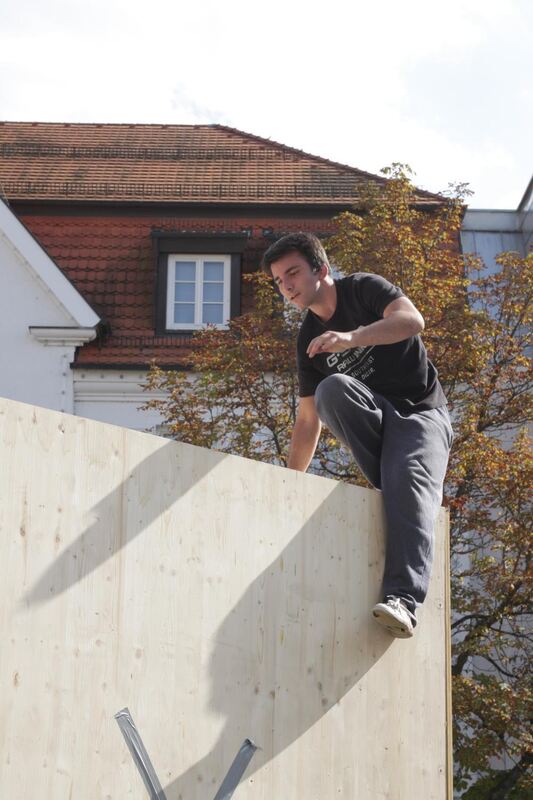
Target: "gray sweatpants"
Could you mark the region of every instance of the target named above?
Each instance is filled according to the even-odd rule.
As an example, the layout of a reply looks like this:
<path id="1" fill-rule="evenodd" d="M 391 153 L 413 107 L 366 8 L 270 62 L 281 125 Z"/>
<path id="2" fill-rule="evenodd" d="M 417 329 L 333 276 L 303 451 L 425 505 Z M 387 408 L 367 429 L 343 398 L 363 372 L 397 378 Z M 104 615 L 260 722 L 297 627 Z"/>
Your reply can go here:
<path id="1" fill-rule="evenodd" d="M 383 396 L 374 392 L 361 382 L 343 374 L 335 374 L 324 379 L 316 389 L 315 402 L 318 415 L 336 437 L 350 449 L 359 467 L 374 487 L 382 491 L 387 527 L 387 547 L 382 592 L 384 597 L 391 595 L 402 598 L 412 615 L 426 597 L 433 558 L 435 522 L 442 499 L 442 489 L 453 435 L 448 412 L 445 406 L 404 416 Z"/>

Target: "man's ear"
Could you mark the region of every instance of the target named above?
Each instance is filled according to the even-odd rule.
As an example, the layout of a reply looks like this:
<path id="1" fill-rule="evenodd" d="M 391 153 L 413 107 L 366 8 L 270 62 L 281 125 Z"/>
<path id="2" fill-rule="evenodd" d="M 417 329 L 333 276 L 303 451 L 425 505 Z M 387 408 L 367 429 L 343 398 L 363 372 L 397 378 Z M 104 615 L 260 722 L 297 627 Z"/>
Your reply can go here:
<path id="1" fill-rule="evenodd" d="M 327 264 L 323 263 L 321 266 L 318 274 L 321 279 L 325 277 L 329 274 L 329 269 Z"/>

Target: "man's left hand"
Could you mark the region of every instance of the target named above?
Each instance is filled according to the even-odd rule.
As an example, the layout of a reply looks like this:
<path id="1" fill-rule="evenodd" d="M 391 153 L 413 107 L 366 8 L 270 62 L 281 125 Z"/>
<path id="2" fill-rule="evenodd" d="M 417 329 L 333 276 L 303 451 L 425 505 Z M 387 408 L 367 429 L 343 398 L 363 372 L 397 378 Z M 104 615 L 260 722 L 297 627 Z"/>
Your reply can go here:
<path id="1" fill-rule="evenodd" d="M 307 349 L 307 353 L 310 358 L 320 353 L 332 353 L 341 352 L 345 350 L 356 346 L 354 340 L 354 335 L 357 331 L 347 332 L 342 332 L 328 331 L 323 334 L 311 340 Z"/>

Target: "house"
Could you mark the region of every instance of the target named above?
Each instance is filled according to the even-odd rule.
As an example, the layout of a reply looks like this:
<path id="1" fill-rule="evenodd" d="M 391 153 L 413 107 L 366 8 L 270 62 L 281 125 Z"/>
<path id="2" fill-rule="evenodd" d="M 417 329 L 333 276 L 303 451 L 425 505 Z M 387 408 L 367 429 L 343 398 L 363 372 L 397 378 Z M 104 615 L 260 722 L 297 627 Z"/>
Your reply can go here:
<path id="1" fill-rule="evenodd" d="M 489 274 L 495 270 L 496 264 L 495 259 L 498 254 L 509 251 L 517 252 L 523 257 L 533 249 L 533 177 L 531 177 L 527 188 L 516 210 L 478 209 L 467 209 L 462 223 L 461 241 L 463 252 L 471 254 L 477 254 L 482 258 Z"/>
<path id="2" fill-rule="evenodd" d="M 0 295 L 0 328 L 2 345 L 0 349 L 0 383 L 2 396 L 67 412 L 74 413 L 71 363 L 76 349 L 96 338 L 100 322 L 100 317 L 7 205 L 0 199 L 0 267 L 2 271 L 2 291 Z"/>
<path id="3" fill-rule="evenodd" d="M 150 396 L 141 389 L 151 359 L 168 368 L 187 369 L 192 332 L 207 323 L 224 326 L 230 318 L 249 309 L 251 301 L 240 276 L 258 269 L 263 252 L 273 239 L 286 232 L 303 229 L 325 237 L 333 231 L 332 218 L 341 211 L 356 208 L 364 185 L 370 182 L 384 184 L 384 178 L 221 125 L 141 125 L 0 122 L 0 173 L 3 288 L 0 313 L 4 328 L 0 395 L 136 429 L 158 431 L 158 413 L 138 409 Z M 429 211 L 441 202 L 438 196 L 419 190 L 416 204 Z"/>

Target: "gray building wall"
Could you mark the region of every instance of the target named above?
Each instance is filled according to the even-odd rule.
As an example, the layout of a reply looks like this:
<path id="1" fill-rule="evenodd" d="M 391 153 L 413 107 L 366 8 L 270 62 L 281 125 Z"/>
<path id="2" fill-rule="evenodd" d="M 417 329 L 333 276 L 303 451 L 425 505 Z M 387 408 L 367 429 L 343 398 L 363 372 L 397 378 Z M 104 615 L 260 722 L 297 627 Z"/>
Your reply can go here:
<path id="1" fill-rule="evenodd" d="M 462 226 L 461 237 L 462 248 L 465 253 L 476 254 L 482 257 L 486 265 L 488 274 L 494 273 L 496 266 L 495 259 L 498 254 L 507 251 L 515 251 L 524 257 L 533 247 L 533 177 L 516 211 L 508 210 L 470 209 L 466 211 Z"/>

